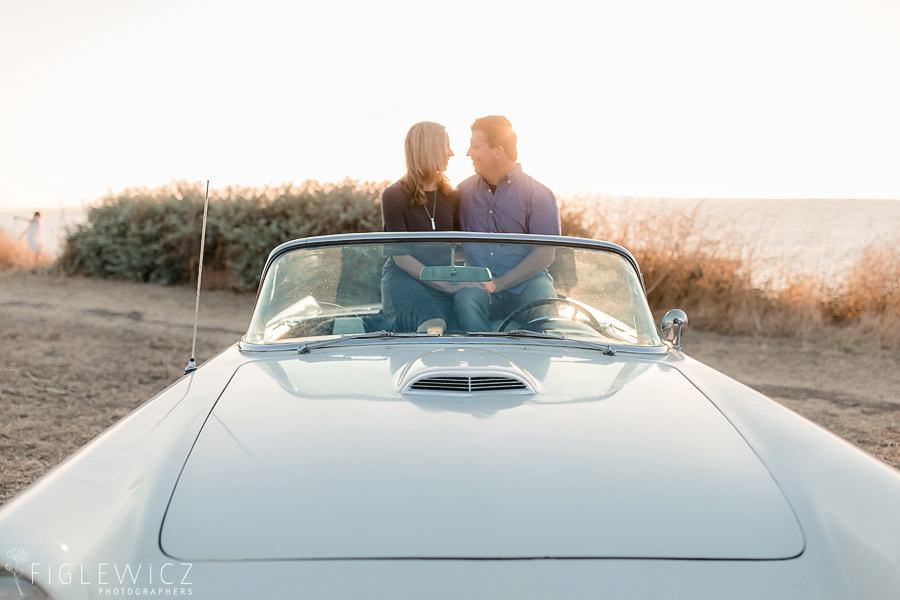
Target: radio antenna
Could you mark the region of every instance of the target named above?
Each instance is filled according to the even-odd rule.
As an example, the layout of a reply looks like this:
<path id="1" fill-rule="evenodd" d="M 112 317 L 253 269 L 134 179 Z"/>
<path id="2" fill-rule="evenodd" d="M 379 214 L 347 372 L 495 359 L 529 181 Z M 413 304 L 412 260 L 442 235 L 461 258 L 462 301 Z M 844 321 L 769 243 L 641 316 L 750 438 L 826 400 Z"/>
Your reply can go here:
<path id="1" fill-rule="evenodd" d="M 196 345 L 198 321 L 201 284 L 207 220 L 208 205 L 209 199 L 209 180 L 206 181 L 206 191 L 202 221 L 200 252 L 200 258 L 198 272 L 198 278 L 196 296 L 191 357 L 185 369 L 185 374 L 191 373 L 197 370 L 195 359 L 196 353 Z"/>

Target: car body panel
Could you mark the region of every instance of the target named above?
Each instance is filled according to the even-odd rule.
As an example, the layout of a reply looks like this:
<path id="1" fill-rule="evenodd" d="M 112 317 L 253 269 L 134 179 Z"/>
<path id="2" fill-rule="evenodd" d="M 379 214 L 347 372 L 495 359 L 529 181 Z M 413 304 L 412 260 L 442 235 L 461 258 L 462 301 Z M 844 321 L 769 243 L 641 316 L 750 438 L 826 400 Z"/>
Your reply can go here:
<path id="1" fill-rule="evenodd" d="M 782 559 L 802 553 L 803 538 L 793 513 L 769 474 L 727 420 L 676 369 L 647 362 L 578 355 L 548 356 L 539 348 L 504 353 L 514 364 L 520 356 L 543 369 L 540 379 L 548 390 L 562 390 L 567 382 L 627 378 L 626 389 L 571 401 L 571 395 L 540 393 L 522 396 L 485 393 L 456 397 L 393 394 L 391 359 L 416 363 L 425 355 L 435 368 L 435 351 L 418 348 L 419 355 L 401 350 L 354 352 L 353 377 L 346 377 L 347 357 L 322 351 L 314 356 L 252 362 L 240 368 L 223 394 L 195 446 L 174 493 L 161 537 L 163 550 L 179 559 L 202 560 L 355 557 L 629 557 Z M 470 363 L 468 350 L 446 352 L 444 369 Z M 285 391 L 284 378 L 303 386 L 297 393 Z"/>
<path id="2" fill-rule="evenodd" d="M 807 540 L 805 554 L 828 555 L 828 562 L 839 566 L 860 598 L 900 598 L 900 474 L 897 470 L 770 399 L 690 357 L 677 352 L 677 368 L 696 385 L 739 430 L 779 483 L 795 510 Z"/>

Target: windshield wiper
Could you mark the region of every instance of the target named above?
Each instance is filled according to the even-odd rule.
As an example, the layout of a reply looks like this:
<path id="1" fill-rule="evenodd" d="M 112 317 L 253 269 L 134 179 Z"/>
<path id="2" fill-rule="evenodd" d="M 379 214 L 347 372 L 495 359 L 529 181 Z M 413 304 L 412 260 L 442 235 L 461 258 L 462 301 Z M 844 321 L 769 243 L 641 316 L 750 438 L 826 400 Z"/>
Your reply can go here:
<path id="1" fill-rule="evenodd" d="M 502 332 L 469 332 L 467 335 L 471 337 L 507 337 L 526 338 L 549 339 L 568 342 L 582 346 L 600 350 L 607 356 L 615 356 L 616 352 L 609 344 L 601 344 L 580 339 L 567 337 L 561 334 L 556 334 L 519 329 Z"/>
<path id="2" fill-rule="evenodd" d="M 615 356 L 616 352 L 610 345 L 597 343 L 569 337 L 559 334 L 517 329 L 503 332 L 467 332 L 467 337 L 503 337 L 540 339 L 562 341 L 573 345 L 600 350 L 604 355 Z M 432 334 L 414 332 L 410 333 L 398 333 L 382 330 L 373 332 L 351 335 L 347 335 L 337 338 L 304 343 L 298 350 L 298 354 L 302 355 L 309 354 L 311 350 L 315 349 L 338 346 L 359 340 L 374 339 L 400 339 L 424 337 L 436 337 Z"/>
<path id="3" fill-rule="evenodd" d="M 399 338 L 404 338 L 426 336 L 431 334 L 417 333 L 395 333 L 384 330 L 352 335 L 347 335 L 334 339 L 329 339 L 304 343 L 298 350 L 298 354 L 307 354 L 313 349 L 340 345 L 345 342 L 368 339 Z"/>

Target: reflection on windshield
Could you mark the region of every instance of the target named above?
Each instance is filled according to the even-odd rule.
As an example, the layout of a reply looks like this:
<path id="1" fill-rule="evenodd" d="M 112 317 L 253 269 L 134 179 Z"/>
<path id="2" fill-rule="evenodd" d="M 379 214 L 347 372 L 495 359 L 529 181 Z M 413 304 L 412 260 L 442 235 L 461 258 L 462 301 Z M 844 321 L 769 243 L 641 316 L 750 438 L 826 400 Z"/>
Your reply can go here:
<path id="1" fill-rule="evenodd" d="M 299 247 L 278 257 L 268 269 L 245 341 L 254 344 L 278 344 L 383 331 L 461 336 L 473 333 L 496 335 L 521 330 L 586 341 L 619 345 L 652 346 L 661 345 L 637 273 L 623 257 L 607 249 L 509 243 L 418 241 L 411 243 L 358 243 L 312 248 Z M 516 265 L 528 265 L 530 270 L 513 271 Z"/>

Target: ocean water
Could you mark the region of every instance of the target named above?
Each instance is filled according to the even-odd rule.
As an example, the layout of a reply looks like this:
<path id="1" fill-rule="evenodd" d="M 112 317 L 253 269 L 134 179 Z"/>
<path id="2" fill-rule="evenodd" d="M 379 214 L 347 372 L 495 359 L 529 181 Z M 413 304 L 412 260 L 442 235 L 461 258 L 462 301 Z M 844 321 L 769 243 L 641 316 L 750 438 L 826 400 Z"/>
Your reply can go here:
<path id="1" fill-rule="evenodd" d="M 758 201 L 736 200 L 714 202 L 700 206 L 700 211 L 709 214 L 713 222 L 732 225 L 736 230 L 744 231 L 751 243 L 758 242 L 757 250 L 753 256 L 754 274 L 762 275 L 771 270 L 774 276 L 806 273 L 837 277 L 847 272 L 869 246 L 891 244 L 900 248 L 900 200 L 813 200 Z"/>
<path id="2" fill-rule="evenodd" d="M 666 215 L 695 215 L 698 237 L 706 241 L 717 242 L 746 259 L 751 268 L 754 282 L 758 284 L 768 282 L 778 286 L 796 277 L 808 274 L 839 278 L 849 270 L 870 245 L 885 244 L 900 248 L 900 200 L 778 199 L 673 199 L 598 197 L 579 196 L 583 200 L 616 213 L 629 214 L 629 210 L 654 211 Z M 674 232 L 670 243 L 683 243 Z"/>
<path id="3" fill-rule="evenodd" d="M 600 207 L 611 204 L 638 203 L 641 210 L 694 213 L 704 228 L 703 235 L 713 239 L 722 239 L 739 249 L 749 249 L 754 279 L 762 280 L 808 273 L 829 276 L 839 276 L 850 268 L 868 246 L 874 243 L 900 244 L 900 200 L 738 199 L 650 199 L 612 198 L 599 196 L 582 198 Z M 39 208 L 42 213 L 42 234 L 46 250 L 56 256 L 64 242 L 66 231 L 85 221 L 86 209 L 78 207 Z M 0 226 L 8 236 L 16 238 L 27 230 L 28 223 L 15 217 L 29 219 L 34 210 L 0 211 Z M 673 238 L 672 244 L 681 242 Z"/>

